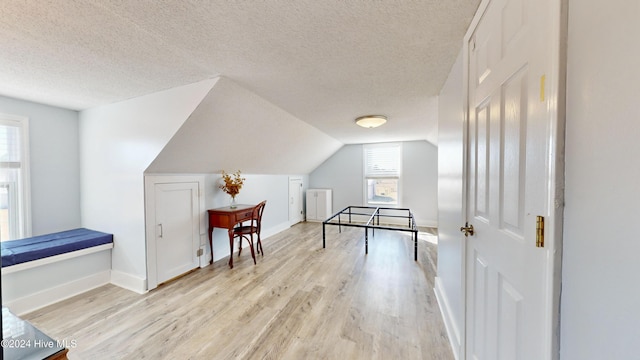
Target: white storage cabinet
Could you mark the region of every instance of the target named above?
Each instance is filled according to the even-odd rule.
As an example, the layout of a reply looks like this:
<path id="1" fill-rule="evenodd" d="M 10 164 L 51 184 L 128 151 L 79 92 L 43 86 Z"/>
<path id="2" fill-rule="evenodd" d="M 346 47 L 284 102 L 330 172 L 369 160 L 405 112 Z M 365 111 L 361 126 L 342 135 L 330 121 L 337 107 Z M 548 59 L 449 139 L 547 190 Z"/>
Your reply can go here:
<path id="1" fill-rule="evenodd" d="M 332 215 L 332 189 L 308 189 L 306 193 L 306 221 L 324 221 Z"/>

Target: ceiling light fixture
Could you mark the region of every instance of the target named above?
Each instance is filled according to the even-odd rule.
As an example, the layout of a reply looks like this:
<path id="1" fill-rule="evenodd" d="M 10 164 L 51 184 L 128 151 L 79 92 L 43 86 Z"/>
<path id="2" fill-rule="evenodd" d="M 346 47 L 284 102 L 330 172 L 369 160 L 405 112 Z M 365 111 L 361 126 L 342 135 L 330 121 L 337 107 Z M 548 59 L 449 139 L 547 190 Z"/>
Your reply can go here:
<path id="1" fill-rule="evenodd" d="M 358 125 L 365 128 L 374 128 L 382 125 L 386 123 L 387 119 L 385 116 L 379 115 L 369 115 L 356 118 L 355 122 Z"/>

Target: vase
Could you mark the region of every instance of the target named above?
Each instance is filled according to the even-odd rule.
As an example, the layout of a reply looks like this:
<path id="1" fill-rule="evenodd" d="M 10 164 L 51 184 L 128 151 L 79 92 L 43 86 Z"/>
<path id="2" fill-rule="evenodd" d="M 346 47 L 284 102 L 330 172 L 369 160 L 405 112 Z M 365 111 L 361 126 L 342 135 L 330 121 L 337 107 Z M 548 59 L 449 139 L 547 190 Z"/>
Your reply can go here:
<path id="1" fill-rule="evenodd" d="M 236 201 L 235 196 L 231 196 L 230 204 L 230 208 L 233 209 L 237 207 L 237 205 Z"/>

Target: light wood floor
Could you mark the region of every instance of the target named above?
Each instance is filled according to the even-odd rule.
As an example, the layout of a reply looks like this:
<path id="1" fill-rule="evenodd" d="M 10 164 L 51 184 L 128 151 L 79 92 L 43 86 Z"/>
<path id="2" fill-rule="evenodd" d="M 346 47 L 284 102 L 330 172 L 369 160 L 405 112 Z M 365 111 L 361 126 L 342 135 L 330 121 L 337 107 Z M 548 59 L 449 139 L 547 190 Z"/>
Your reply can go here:
<path id="1" fill-rule="evenodd" d="M 452 354 L 433 290 L 436 246 L 420 240 L 418 262 L 413 261 L 413 249 L 409 233 L 378 230 L 370 241 L 369 254 L 365 256 L 363 229 L 343 228 L 341 235 L 335 226 L 327 226 L 327 249 L 322 248 L 322 225 L 317 223 L 302 223 L 264 241 L 265 256 L 254 266 L 248 248 L 234 258 L 234 269 L 229 269 L 224 259 L 142 295 L 108 285 L 23 316 L 52 337 L 77 344 L 69 353 L 69 359 L 454 359 Z"/>

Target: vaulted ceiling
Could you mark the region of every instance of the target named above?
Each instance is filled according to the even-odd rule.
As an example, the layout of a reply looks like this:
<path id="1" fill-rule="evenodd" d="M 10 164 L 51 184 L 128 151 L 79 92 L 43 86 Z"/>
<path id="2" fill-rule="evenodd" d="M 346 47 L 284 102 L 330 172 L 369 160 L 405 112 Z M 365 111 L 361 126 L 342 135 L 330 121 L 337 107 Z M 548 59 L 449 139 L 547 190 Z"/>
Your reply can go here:
<path id="1" fill-rule="evenodd" d="M 437 96 L 462 45 L 462 38 L 480 0 L 273 0 L 269 1 L 107 0 L 3 0 L 0 5 L 0 94 L 76 110 L 112 103 L 222 75 L 343 143 L 424 139 L 436 144 L 437 126 Z M 355 127 L 354 118 L 368 114 L 388 115 L 389 122 L 381 128 L 371 130 Z"/>
<path id="2" fill-rule="evenodd" d="M 338 150 L 343 145 L 338 141 L 224 77 L 220 77 L 185 121 L 145 171 L 147 173 L 219 173 L 225 169 L 241 169 L 248 174 L 308 174 Z"/>

